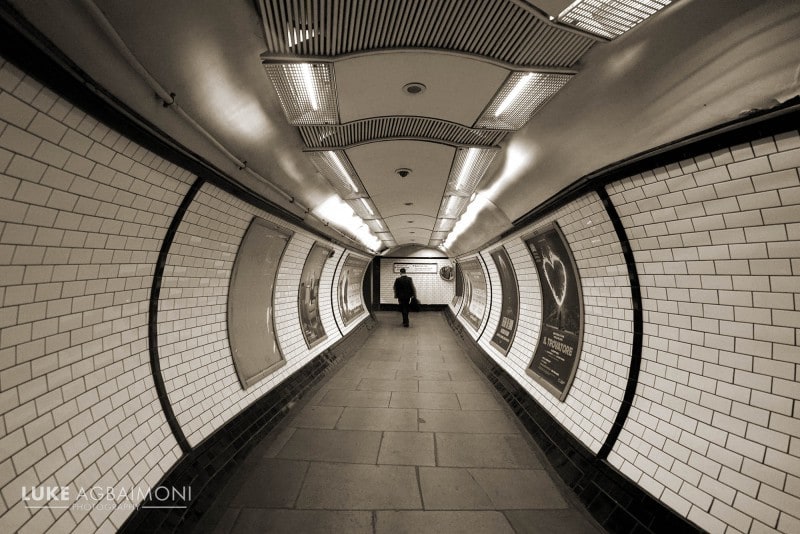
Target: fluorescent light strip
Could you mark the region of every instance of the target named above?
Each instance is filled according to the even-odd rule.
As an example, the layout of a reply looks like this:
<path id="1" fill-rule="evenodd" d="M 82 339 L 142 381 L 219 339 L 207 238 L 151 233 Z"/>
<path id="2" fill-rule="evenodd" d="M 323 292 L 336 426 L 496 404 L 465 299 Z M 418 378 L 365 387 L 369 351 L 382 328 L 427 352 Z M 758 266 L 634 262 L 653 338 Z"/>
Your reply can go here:
<path id="1" fill-rule="evenodd" d="M 359 199 L 367 211 L 370 215 L 374 215 L 374 213 L 369 204 L 365 198 L 361 198 Z"/>
<path id="2" fill-rule="evenodd" d="M 457 180 L 454 187 L 456 190 L 460 190 L 466 178 L 468 177 L 472 170 L 472 166 L 473 166 L 478 153 L 478 149 L 470 148 L 465 159 L 463 163 Z"/>
<path id="3" fill-rule="evenodd" d="M 301 67 L 304 82 L 304 86 L 310 101 L 313 111 L 319 111 L 319 102 L 311 64 L 303 63 Z"/>
<path id="4" fill-rule="evenodd" d="M 333 161 L 337 169 L 350 187 L 354 193 L 358 193 L 358 188 L 355 184 L 350 176 L 350 174 L 342 162 L 337 152 L 329 151 L 328 153 Z"/>
<path id="5" fill-rule="evenodd" d="M 530 82 L 534 79 L 536 73 L 529 73 L 521 78 L 494 112 L 494 117 L 497 118 L 506 110 L 511 103 L 515 101 L 526 86 Z"/>

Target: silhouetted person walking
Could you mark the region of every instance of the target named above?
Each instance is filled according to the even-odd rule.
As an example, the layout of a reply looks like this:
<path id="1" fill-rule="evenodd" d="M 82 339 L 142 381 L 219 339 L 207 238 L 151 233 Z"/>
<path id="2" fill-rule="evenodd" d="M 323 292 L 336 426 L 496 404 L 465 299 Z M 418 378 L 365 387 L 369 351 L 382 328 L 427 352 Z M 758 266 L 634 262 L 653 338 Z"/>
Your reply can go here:
<path id="1" fill-rule="evenodd" d="M 403 327 L 409 327 L 409 304 L 412 297 L 416 297 L 415 286 L 414 288 L 413 280 L 405 274 L 407 269 L 401 268 L 400 270 L 401 276 L 397 278 L 394 283 L 394 295 L 398 300 L 403 321 Z"/>

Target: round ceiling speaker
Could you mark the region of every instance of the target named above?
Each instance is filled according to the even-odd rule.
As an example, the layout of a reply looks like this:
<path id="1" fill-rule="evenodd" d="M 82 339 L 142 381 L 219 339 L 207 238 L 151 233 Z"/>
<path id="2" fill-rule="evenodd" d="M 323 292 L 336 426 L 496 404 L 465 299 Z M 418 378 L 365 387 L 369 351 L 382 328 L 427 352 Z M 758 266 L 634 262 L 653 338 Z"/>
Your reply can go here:
<path id="1" fill-rule="evenodd" d="M 403 86 L 403 91 L 411 95 L 418 95 L 422 93 L 426 90 L 426 86 L 424 84 L 417 82 L 413 82 L 407 84 Z"/>

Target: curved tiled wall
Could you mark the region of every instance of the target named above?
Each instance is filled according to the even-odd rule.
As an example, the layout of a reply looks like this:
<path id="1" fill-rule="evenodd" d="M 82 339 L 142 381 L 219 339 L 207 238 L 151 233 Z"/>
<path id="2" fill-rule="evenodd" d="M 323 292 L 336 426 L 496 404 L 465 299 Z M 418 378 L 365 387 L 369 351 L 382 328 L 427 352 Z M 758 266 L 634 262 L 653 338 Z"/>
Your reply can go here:
<path id="1" fill-rule="evenodd" d="M 793 130 L 680 161 L 608 184 L 604 189 L 617 214 L 610 215 L 599 192 L 587 193 L 524 229 L 481 251 L 490 301 L 476 342 L 545 410 L 594 455 L 611 446 L 607 463 L 656 499 L 700 527 L 713 532 L 800 531 L 800 427 L 797 423 L 800 305 L 800 136 Z M 196 177 L 91 118 L 8 63 L 0 68 L 0 402 L 3 411 L 0 444 L 0 528 L 10 532 L 114 530 L 122 525 L 132 510 L 27 509 L 19 489 L 37 486 L 155 486 L 183 455 L 159 401 L 150 363 L 148 332 L 150 293 L 165 232 Z M 163 266 L 157 321 L 158 357 L 170 408 L 190 447 L 197 446 L 352 330 L 364 317 L 343 328 L 333 298 L 319 299 L 327 338 L 309 351 L 300 330 L 297 301 L 300 272 L 316 237 L 208 183 L 203 184 L 181 218 Z M 287 364 L 246 391 L 240 388 L 230 356 L 226 326 L 227 286 L 237 248 L 252 216 L 262 217 L 293 232 L 278 271 L 274 301 L 278 340 Z M 539 336 L 539 281 L 523 237 L 552 220 L 559 222 L 578 265 L 583 288 L 585 330 L 580 364 L 569 396 L 562 404 L 524 373 Z M 489 253 L 498 246 L 506 247 L 519 280 L 520 326 L 507 356 L 489 343 L 499 319 L 500 279 Z M 629 283 L 632 250 L 642 295 L 641 354 L 634 350 L 635 302 Z M 331 296 L 346 249 L 328 243 L 334 252 L 322 272 L 321 293 Z M 636 357 L 641 361 L 634 395 L 629 398 L 629 370 Z M 631 405 L 622 427 L 614 427 L 622 407 Z M 622 225 L 627 243 L 621 243 L 615 224 Z"/>
<path id="2" fill-rule="evenodd" d="M 152 488 L 181 460 L 181 452 L 160 404 L 150 364 L 148 336 L 149 304 L 160 247 L 185 195 L 196 178 L 93 119 L 9 64 L 0 64 L 0 302 L 0 408 L 3 412 L 0 445 L 0 531 L 16 532 L 117 530 L 131 514 L 134 506 L 79 508 L 33 508 L 22 496 L 37 487 L 70 487 L 73 498 L 81 488 Z M 188 205 L 170 245 L 162 275 L 157 320 L 157 352 L 169 404 L 189 445 L 193 448 L 342 337 L 335 323 L 332 298 L 320 298 L 320 312 L 327 335 L 325 341 L 307 350 L 298 322 L 298 286 L 304 259 L 315 239 L 307 232 L 260 210 L 206 181 Z M 255 215 L 294 231 L 279 269 L 275 290 L 275 312 L 280 344 L 287 364 L 245 391 L 241 388 L 233 365 L 227 335 L 227 291 L 234 259 L 246 228 Z M 322 273 L 320 293 L 329 296 L 342 247 L 328 244 L 335 251 Z M 349 325 L 351 330 L 367 317 L 366 311 Z M 129 500 L 138 505 L 142 494 Z"/>
<path id="3" fill-rule="evenodd" d="M 608 456 L 608 462 L 640 488 L 706 531 L 799 532 L 800 524 L 800 425 L 797 418 L 800 405 L 800 186 L 800 136 L 795 130 L 679 161 L 604 186 L 632 250 L 642 296 L 642 334 L 641 367 L 630 411 Z M 507 248 L 518 276 L 521 305 L 519 330 L 507 357 L 489 343 L 499 317 L 500 283 L 488 253 L 499 244 L 478 252 L 486 257 L 492 287 L 490 324 L 476 342 L 570 433 L 592 452 L 598 452 L 620 407 L 631 365 L 633 332 L 631 291 L 620 242 L 596 193 L 589 193 L 499 243 Z M 521 237 L 553 219 L 559 221 L 580 270 L 585 311 L 584 343 L 576 377 L 569 396 L 562 404 L 524 373 L 539 339 L 539 287 L 536 270 Z"/>

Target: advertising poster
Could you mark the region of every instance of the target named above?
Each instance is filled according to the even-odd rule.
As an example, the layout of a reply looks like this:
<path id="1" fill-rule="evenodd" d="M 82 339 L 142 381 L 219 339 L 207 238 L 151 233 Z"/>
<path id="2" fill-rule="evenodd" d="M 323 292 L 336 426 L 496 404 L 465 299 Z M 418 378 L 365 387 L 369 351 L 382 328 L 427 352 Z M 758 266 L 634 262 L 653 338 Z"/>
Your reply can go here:
<path id="1" fill-rule="evenodd" d="M 364 313 L 364 308 L 362 296 L 362 283 L 365 269 L 366 269 L 368 262 L 351 254 L 345 260 L 340 273 L 337 291 L 340 315 L 342 319 L 344 326 L 348 326 L 353 320 Z"/>
<path id="2" fill-rule="evenodd" d="M 502 297 L 499 323 L 491 340 L 492 345 L 505 354 L 507 354 L 515 334 L 519 311 L 519 298 L 515 272 L 505 247 L 501 247 L 490 254 L 497 268 L 501 284 Z"/>
<path id="3" fill-rule="evenodd" d="M 579 359 L 583 330 L 583 311 L 580 281 L 575 263 L 566 240 L 557 224 L 553 223 L 525 240 L 535 263 L 541 288 L 542 314 L 542 326 L 537 346 L 527 372 L 561 401 L 565 399 L 575 374 Z"/>
<path id="4" fill-rule="evenodd" d="M 484 312 L 486 307 L 487 294 L 485 277 L 483 271 L 477 258 L 473 258 L 459 263 L 463 277 L 463 303 L 460 314 L 475 330 L 478 330 L 483 319 Z"/>
<path id="5" fill-rule="evenodd" d="M 308 255 L 302 271 L 298 299 L 300 325 L 307 345 L 310 348 L 325 338 L 326 334 L 319 313 L 319 286 L 322 271 L 325 263 L 332 253 L 332 249 L 322 246 L 319 242 L 315 242 Z"/>

